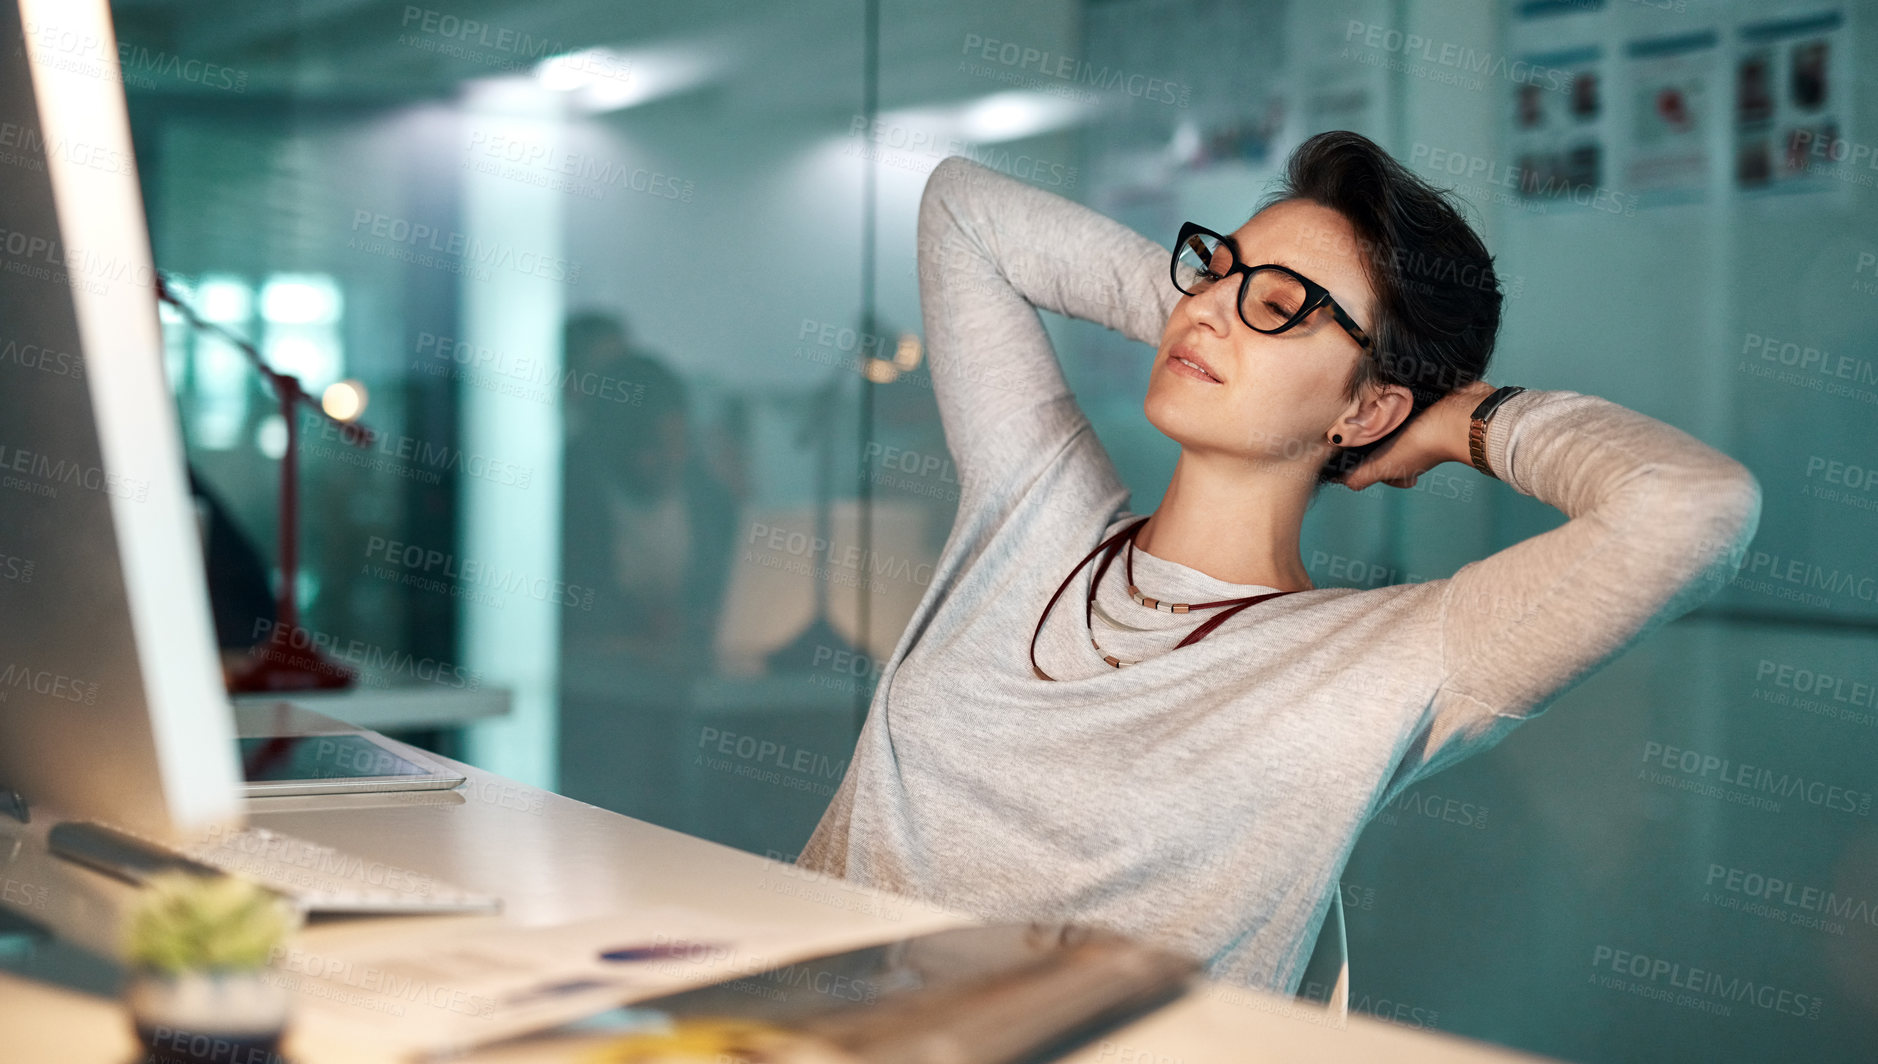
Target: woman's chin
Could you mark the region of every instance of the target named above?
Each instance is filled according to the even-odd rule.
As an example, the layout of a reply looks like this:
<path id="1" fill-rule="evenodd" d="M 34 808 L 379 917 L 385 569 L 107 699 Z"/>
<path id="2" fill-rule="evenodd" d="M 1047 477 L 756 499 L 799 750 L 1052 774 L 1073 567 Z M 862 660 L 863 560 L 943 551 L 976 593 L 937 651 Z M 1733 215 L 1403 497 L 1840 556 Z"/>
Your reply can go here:
<path id="1" fill-rule="evenodd" d="M 1292 430 L 1245 424 L 1245 420 L 1220 409 L 1206 409 L 1188 397 L 1157 392 L 1151 388 L 1144 401 L 1143 409 L 1147 421 L 1162 434 L 1186 450 L 1237 455 L 1252 459 L 1277 458 L 1294 459 L 1309 448 Z"/>
<path id="2" fill-rule="evenodd" d="M 1149 423 L 1169 439 L 1184 446 L 1206 437 L 1204 419 L 1200 412 L 1193 409 L 1194 404 L 1179 397 L 1162 393 L 1151 387 L 1144 401 L 1144 413 Z"/>

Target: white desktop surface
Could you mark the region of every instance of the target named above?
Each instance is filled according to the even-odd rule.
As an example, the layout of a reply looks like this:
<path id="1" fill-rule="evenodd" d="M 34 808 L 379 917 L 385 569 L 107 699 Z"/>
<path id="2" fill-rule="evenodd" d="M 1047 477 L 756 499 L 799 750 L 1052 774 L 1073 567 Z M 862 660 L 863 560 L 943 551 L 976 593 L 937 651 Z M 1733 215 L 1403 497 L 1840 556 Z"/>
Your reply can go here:
<path id="1" fill-rule="evenodd" d="M 303 929 L 295 944 L 312 951 L 368 937 L 431 935 L 503 922 L 527 925 L 557 924 L 667 904 L 787 923 L 804 956 L 972 922 L 971 918 L 838 881 L 545 792 L 461 764 L 469 782 L 456 791 L 250 800 L 251 822 L 504 898 L 505 910 L 497 917 L 374 918 L 323 923 Z M 1509 1062 L 1541 1059 L 1441 1034 L 1417 1031 L 1356 1014 L 1340 1027 L 1313 1006 L 1274 995 L 1201 981 L 1188 995 L 1061 1058 L 1074 1064 L 1317 1062 Z M 136 1057 L 129 1022 L 118 1002 L 0 972 L 0 1061 L 125 1064 Z M 4 873 L 11 879 L 46 888 L 46 901 L 28 913 L 74 942 L 107 949 L 112 933 L 109 909 L 129 897 L 130 887 L 43 854 L 48 817 L 41 813 L 30 827 L 0 821 L 0 858 L 24 835 Z M 286 1044 L 295 1064 L 394 1061 L 383 1049 L 301 1023 Z"/>

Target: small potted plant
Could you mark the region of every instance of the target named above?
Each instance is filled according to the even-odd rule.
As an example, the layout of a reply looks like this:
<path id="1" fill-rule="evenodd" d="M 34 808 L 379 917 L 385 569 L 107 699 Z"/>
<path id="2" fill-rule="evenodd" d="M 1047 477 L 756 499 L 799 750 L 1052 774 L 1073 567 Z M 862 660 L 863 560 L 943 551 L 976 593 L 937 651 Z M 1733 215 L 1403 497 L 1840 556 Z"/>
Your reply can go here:
<path id="1" fill-rule="evenodd" d="M 182 1064 L 199 1060 L 280 1060 L 275 1055 L 290 1009 L 290 990 L 279 981 L 268 979 L 268 960 L 299 925 L 300 914 L 280 897 L 239 876 L 198 876 L 183 872 L 162 872 L 148 878 L 126 921 L 125 956 L 131 973 L 125 998 L 138 1035 L 156 1064 Z"/>

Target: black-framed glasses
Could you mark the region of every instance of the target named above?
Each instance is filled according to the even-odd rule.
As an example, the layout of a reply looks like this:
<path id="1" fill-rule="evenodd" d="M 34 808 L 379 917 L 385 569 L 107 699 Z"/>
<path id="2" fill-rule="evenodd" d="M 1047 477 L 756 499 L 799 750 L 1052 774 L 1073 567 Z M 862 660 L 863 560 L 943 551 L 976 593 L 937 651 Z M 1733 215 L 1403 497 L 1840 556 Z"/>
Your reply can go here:
<path id="1" fill-rule="evenodd" d="M 1336 302 L 1327 289 L 1289 268 L 1275 263 L 1249 267 L 1240 262 L 1233 241 L 1195 223 L 1185 222 L 1180 229 L 1170 263 L 1170 273 L 1174 286 L 1185 295 L 1198 295 L 1210 289 L 1213 284 L 1236 273 L 1245 273 L 1237 304 L 1239 316 L 1249 329 L 1273 335 L 1290 329 L 1321 307 L 1328 307 L 1334 318 L 1367 353 L 1373 347 L 1369 336 Z"/>

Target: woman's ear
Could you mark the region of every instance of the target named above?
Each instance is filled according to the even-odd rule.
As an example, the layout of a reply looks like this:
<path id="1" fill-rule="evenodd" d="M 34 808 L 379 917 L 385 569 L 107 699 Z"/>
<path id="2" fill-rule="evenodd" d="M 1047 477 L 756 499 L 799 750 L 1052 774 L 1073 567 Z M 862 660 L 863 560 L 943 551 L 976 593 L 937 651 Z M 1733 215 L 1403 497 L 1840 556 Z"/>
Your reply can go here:
<path id="1" fill-rule="evenodd" d="M 1332 429 L 1344 435 L 1343 447 L 1361 446 L 1384 438 L 1405 422 L 1413 411 L 1414 395 L 1407 387 L 1397 384 L 1378 384 L 1366 388 L 1363 395 L 1351 404 L 1345 415 Z"/>

